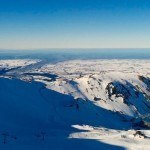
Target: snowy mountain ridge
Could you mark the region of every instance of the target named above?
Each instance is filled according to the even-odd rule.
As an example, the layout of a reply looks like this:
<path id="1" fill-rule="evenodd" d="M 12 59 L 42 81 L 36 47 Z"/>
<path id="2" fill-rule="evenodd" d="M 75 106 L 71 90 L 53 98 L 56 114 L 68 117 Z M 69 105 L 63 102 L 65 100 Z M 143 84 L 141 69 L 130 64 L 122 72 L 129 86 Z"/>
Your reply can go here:
<path id="1" fill-rule="evenodd" d="M 43 143 L 35 141 L 44 138 L 45 144 L 45 150 L 52 146 L 52 149 L 67 149 L 73 144 L 75 149 L 85 148 L 94 149 L 136 149 L 140 149 L 143 145 L 145 149 L 150 149 L 148 144 L 150 136 L 150 132 L 146 129 L 149 127 L 150 101 L 150 74 L 149 70 L 150 62 L 149 60 L 81 60 L 69 61 L 53 64 L 46 64 L 41 61 L 29 61 L 32 63 L 26 63 L 30 60 L 17 61 L 17 65 L 12 65 L 12 60 L 7 61 L 1 61 L 1 70 L 8 70 L 5 72 L 0 71 L 0 99 L 1 97 L 0 105 L 1 115 L 0 115 L 2 122 L 0 123 L 1 133 L 9 133 L 19 138 L 16 141 L 8 139 L 7 146 L 12 146 L 16 150 L 18 145 L 18 149 L 27 144 L 37 150 L 42 148 Z M 99 141 L 98 143 L 90 145 L 84 144 L 84 140 L 81 141 L 83 147 L 80 147 L 77 139 L 85 139 Z M 68 139 L 77 140 L 70 143 L 68 143 Z M 32 141 L 37 142 L 35 147 Z M 58 143 L 63 147 L 61 148 L 56 144 Z M 4 149 L 6 144 L 1 144 Z M 7 66 L 11 66 L 12 67 L 8 69 Z M 25 140 L 29 137 L 27 141 Z"/>

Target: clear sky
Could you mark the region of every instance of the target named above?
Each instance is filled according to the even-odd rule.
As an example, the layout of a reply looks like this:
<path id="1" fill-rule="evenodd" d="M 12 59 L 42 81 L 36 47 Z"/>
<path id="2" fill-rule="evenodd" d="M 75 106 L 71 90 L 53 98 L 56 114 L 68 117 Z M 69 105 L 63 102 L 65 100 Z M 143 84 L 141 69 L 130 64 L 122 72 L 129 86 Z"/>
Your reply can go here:
<path id="1" fill-rule="evenodd" d="M 150 47 L 150 0 L 0 0 L 0 48 L 11 49 L 45 48 L 117 48 L 146 48 Z"/>

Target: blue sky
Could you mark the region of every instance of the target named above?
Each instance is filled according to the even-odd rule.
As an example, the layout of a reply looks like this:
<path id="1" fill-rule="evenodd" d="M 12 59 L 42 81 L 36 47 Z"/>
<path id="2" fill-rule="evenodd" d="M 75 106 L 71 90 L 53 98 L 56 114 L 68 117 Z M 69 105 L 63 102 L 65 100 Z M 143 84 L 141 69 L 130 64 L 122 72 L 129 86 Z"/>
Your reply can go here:
<path id="1" fill-rule="evenodd" d="M 0 48 L 10 49 L 51 48 L 118 48 L 146 48 L 150 47 L 150 0 L 0 0 Z"/>

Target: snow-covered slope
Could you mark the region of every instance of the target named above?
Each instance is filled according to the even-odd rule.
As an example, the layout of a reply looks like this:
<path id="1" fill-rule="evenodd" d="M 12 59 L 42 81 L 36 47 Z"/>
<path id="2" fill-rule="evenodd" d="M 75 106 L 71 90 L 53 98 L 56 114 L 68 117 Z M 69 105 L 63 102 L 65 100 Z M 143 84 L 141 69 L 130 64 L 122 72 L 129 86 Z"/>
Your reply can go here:
<path id="1" fill-rule="evenodd" d="M 149 145 L 150 131 L 144 128 L 146 127 L 145 121 L 149 122 L 145 119 L 150 113 L 150 76 L 149 71 L 150 61 L 146 60 L 93 60 L 83 61 L 80 60 L 76 61 L 63 62 L 55 64 L 47 64 L 37 61 L 34 68 L 34 63 L 22 69 L 16 67 L 12 65 L 4 65 L 10 61 L 1 61 L 1 70 L 7 70 L 7 66 L 10 66 L 15 69 L 2 73 L 0 80 L 0 119 L 1 117 L 0 128 L 1 140 L 0 147 L 11 150 L 30 149 L 42 150 L 55 149 L 100 149 L 104 150 L 115 149 L 139 149 L 143 148 L 149 150 Z M 17 61 L 17 66 L 19 66 L 23 63 L 19 61 Z M 41 66 L 41 63 L 43 66 L 37 69 L 37 66 Z"/>

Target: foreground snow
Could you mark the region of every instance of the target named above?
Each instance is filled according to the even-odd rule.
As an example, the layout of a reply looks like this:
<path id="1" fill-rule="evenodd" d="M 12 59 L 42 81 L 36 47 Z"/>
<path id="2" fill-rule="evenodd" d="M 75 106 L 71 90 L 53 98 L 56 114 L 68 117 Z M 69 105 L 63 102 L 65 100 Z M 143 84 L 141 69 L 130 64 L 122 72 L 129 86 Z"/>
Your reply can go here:
<path id="1" fill-rule="evenodd" d="M 99 149 L 104 150 L 108 150 L 112 149 L 117 150 L 129 149 L 134 150 L 149 149 L 150 134 L 150 130 L 140 123 L 144 118 L 150 114 L 150 74 L 149 70 L 150 64 L 150 60 L 80 60 L 57 63 L 58 64 L 46 64 L 38 60 L 12 60 L 2 61 L 1 59 L 0 64 L 0 100 L 0 116 L 1 120 L 0 125 L 1 141 L 0 145 L 1 149 L 17 150 L 32 149 L 40 150 L 57 149 L 63 150 L 66 149 L 90 149 L 95 150 Z"/>

